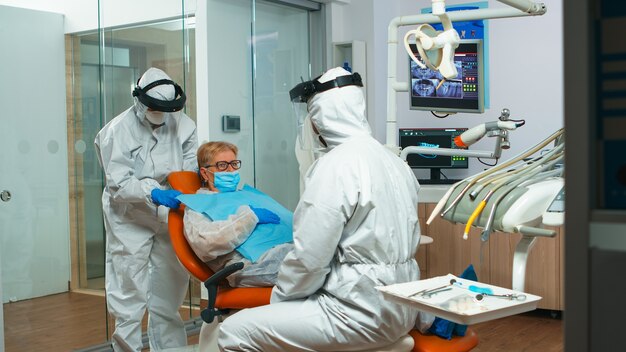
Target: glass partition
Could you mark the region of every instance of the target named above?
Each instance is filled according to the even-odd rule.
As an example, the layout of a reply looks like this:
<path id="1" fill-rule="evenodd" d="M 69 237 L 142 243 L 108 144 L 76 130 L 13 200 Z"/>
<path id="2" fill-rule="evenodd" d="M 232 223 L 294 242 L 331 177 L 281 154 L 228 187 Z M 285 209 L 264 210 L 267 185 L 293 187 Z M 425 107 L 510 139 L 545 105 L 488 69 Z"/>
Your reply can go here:
<path id="1" fill-rule="evenodd" d="M 67 37 L 66 41 L 70 49 L 70 68 L 72 80 L 69 85 L 68 134 L 69 144 L 76 146 L 69 152 L 70 166 L 70 192 L 71 206 L 70 217 L 74 267 L 71 284 L 74 292 L 103 292 L 105 280 L 104 275 L 106 237 L 103 223 L 102 204 L 101 200 L 104 180 L 94 147 L 95 136 L 104 125 L 133 104 L 131 92 L 140 76 L 148 67 L 156 67 L 163 70 L 182 86 L 187 96 L 185 113 L 195 121 L 195 25 L 194 8 L 185 8 L 185 2 L 170 2 L 155 9 L 151 1 L 135 1 L 122 8 L 116 2 L 100 0 L 99 5 L 99 30 Z M 199 316 L 199 311 L 191 306 L 199 304 L 200 288 L 198 282 L 191 282 L 186 310 L 180 312 L 185 320 Z M 106 337 L 110 338 L 114 324 L 106 313 L 107 323 L 101 328 L 106 329 Z M 127 17 L 134 13 L 142 13 L 134 18 Z M 107 311 L 103 304 L 102 311 Z"/>
<path id="2" fill-rule="evenodd" d="M 294 151 L 296 132 L 296 121 L 289 97 L 289 90 L 304 78 L 308 79 L 310 59 L 309 46 L 309 15 L 308 11 L 262 1 L 256 1 L 253 25 L 253 76 L 254 106 L 253 110 L 254 128 L 255 183 L 258 188 L 274 198 L 293 212 L 299 199 L 299 170 Z"/>
<path id="3" fill-rule="evenodd" d="M 289 209 L 294 210 L 299 198 L 299 173 L 294 151 L 296 128 L 288 93 L 291 88 L 300 82 L 301 77 L 308 79 L 311 59 L 309 24 L 314 12 L 266 1 L 240 0 L 209 0 L 207 4 L 208 10 L 208 36 L 209 134 L 210 140 L 226 140 L 239 146 L 239 158 L 244 162 L 241 170 L 242 182 L 255 186 L 275 199 Z M 239 116 L 241 127 L 239 131 L 224 131 L 222 124 L 223 115 Z M 320 44 L 314 51 L 323 52 Z"/>

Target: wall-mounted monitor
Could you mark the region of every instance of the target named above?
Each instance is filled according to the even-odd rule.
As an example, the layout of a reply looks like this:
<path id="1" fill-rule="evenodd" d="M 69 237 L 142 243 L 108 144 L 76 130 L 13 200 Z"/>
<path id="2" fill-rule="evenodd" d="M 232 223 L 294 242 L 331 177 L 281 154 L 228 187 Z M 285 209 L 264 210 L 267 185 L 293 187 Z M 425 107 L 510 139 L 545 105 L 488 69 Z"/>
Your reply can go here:
<path id="1" fill-rule="evenodd" d="M 468 129 L 464 128 L 408 128 L 399 130 L 399 144 L 401 148 L 412 146 L 432 148 L 445 148 L 460 149 L 454 142 L 454 138 Z M 408 164 L 411 168 L 422 169 L 430 169 L 430 179 L 420 179 L 419 182 L 425 184 L 440 184 L 453 183 L 458 180 L 441 179 L 441 169 L 468 169 L 468 158 L 464 156 L 446 156 L 424 153 L 418 154 L 408 154 L 407 159 Z"/>
<path id="2" fill-rule="evenodd" d="M 426 68 L 422 70 L 409 56 L 410 80 L 410 109 L 452 113 L 457 112 L 482 113 L 484 109 L 484 62 L 482 46 L 482 40 L 462 40 L 455 52 L 454 61 L 458 74 L 457 78 L 445 81 L 440 73 Z M 417 58 L 420 59 L 416 46 L 411 44 L 411 49 Z"/>

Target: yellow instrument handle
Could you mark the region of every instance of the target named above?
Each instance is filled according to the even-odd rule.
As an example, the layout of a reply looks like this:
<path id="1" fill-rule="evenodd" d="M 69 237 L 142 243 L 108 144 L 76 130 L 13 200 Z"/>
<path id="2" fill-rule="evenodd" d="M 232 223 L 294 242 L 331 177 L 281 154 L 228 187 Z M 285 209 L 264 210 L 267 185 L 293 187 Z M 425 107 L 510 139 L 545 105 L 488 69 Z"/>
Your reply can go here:
<path id="1" fill-rule="evenodd" d="M 476 219 L 481 213 L 485 207 L 487 202 L 485 201 L 487 200 L 482 200 L 471 215 L 467 222 L 464 232 L 463 236 L 463 240 L 468 238 L 468 234 L 473 223 Z"/>

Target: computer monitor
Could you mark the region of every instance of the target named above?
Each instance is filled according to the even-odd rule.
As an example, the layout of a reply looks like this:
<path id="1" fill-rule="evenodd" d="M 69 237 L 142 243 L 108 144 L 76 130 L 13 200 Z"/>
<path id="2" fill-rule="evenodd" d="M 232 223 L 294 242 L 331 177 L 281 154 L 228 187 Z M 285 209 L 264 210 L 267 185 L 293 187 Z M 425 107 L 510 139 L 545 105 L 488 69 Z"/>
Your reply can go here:
<path id="1" fill-rule="evenodd" d="M 454 61 L 458 74 L 455 79 L 444 81 L 440 72 L 421 68 L 409 57 L 410 80 L 410 108 L 416 110 L 424 110 L 438 112 L 446 112 L 450 113 L 459 112 L 480 113 L 484 112 L 484 94 L 483 61 L 482 40 L 476 39 L 474 40 L 462 40 L 455 52 Z M 411 49 L 417 58 L 420 59 L 416 46 L 411 44 Z"/>
<path id="2" fill-rule="evenodd" d="M 412 146 L 436 148 L 444 148 L 461 149 L 454 142 L 454 138 L 468 129 L 464 128 L 404 128 L 399 130 L 399 144 L 401 148 Z M 430 179 L 419 179 L 420 183 L 427 184 L 442 184 L 453 183 L 458 180 L 441 179 L 441 169 L 464 169 L 468 168 L 468 158 L 465 156 L 446 156 L 420 153 L 422 154 L 408 154 L 407 159 L 408 164 L 411 168 L 420 169 L 430 169 Z"/>

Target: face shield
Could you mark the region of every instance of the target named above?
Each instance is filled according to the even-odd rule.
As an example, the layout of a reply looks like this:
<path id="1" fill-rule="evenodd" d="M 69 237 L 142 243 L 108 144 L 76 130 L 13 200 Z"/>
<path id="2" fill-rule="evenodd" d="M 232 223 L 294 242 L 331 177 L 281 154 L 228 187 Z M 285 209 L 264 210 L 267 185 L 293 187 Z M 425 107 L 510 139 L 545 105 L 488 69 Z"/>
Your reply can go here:
<path id="1" fill-rule="evenodd" d="M 153 124 L 158 125 L 163 123 L 165 117 L 165 113 L 173 113 L 181 110 L 185 105 L 187 98 L 181 87 L 173 81 L 165 78 L 156 80 L 147 84 L 143 81 L 148 81 L 156 74 L 151 71 L 147 71 L 139 80 L 132 94 L 137 100 L 147 108 L 145 111 L 146 118 Z M 151 77 L 143 77 L 147 75 Z M 144 87 L 140 87 L 143 83 Z"/>
<path id="2" fill-rule="evenodd" d="M 138 81 L 136 88 L 132 91 L 132 96 L 135 97 L 143 104 L 153 111 L 162 112 L 175 112 L 179 111 L 184 107 L 186 100 L 186 95 L 180 86 L 173 81 L 168 79 L 160 79 L 148 84 L 145 87 L 141 88 Z M 172 100 L 160 99 L 154 96 L 159 96 L 159 94 L 152 94 L 151 90 L 162 85 L 172 85 L 174 88 L 174 96 Z"/>
<path id="3" fill-rule="evenodd" d="M 308 102 L 315 94 L 323 92 L 333 88 L 337 88 L 350 85 L 363 86 L 361 78 L 358 73 L 350 74 L 347 71 L 346 74 L 326 82 L 322 83 L 319 82 L 321 76 L 309 81 L 300 83 L 290 90 L 290 96 L 296 119 L 297 137 L 295 143 L 295 155 L 299 165 L 300 177 L 300 191 L 303 192 L 304 188 L 304 177 L 312 164 L 317 159 L 324 148 L 321 136 L 314 129 L 308 109 Z"/>
<path id="4" fill-rule="evenodd" d="M 306 143 L 304 133 L 313 130 L 309 128 L 311 126 L 305 126 L 305 119 L 309 125 L 311 119 L 307 119 L 308 113 L 308 102 L 310 98 L 319 93 L 335 88 L 340 88 L 345 86 L 354 85 L 363 87 L 361 76 L 356 72 L 352 74 L 336 77 L 335 79 L 321 83 L 318 81 L 321 76 L 309 81 L 300 83 L 290 90 L 289 94 L 297 121 L 296 125 L 297 129 L 298 142 L 302 145 Z"/>

